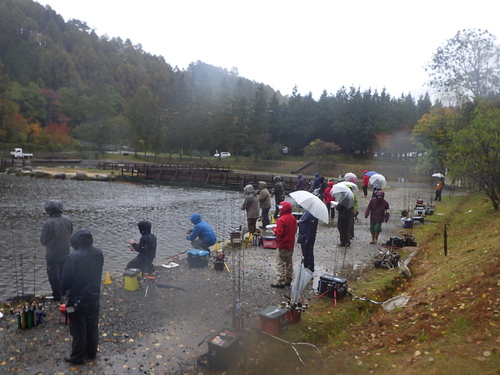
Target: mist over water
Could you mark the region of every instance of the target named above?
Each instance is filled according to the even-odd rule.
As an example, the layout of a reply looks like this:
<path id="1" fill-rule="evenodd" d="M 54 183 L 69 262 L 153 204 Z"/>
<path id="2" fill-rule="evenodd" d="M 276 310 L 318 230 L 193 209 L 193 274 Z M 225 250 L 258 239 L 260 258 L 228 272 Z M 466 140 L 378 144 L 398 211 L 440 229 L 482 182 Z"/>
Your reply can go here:
<path id="1" fill-rule="evenodd" d="M 145 219 L 152 223 L 152 231 L 158 238 L 156 265 L 164 263 L 167 257 L 191 249 L 190 242 L 185 239 L 186 232 L 193 227 L 189 217 L 197 211 L 213 227 L 218 239 L 227 240 L 230 233 L 246 223 L 245 212 L 238 208 L 244 197 L 238 192 L 193 188 L 185 188 L 151 185 L 139 185 L 111 182 L 46 179 L 0 174 L 0 249 L 3 260 L 0 266 L 0 301 L 25 294 L 51 294 L 46 272 L 45 247 L 40 244 L 40 233 L 43 224 L 48 217 L 43 207 L 48 199 L 58 199 L 63 202 L 65 214 L 73 220 L 74 231 L 85 228 L 92 230 L 95 246 L 103 250 L 105 258 L 104 272 L 108 271 L 113 275 L 121 275 L 127 263 L 137 255 L 129 250 L 128 240 L 133 239 L 137 241 L 141 237 L 136 223 Z"/>

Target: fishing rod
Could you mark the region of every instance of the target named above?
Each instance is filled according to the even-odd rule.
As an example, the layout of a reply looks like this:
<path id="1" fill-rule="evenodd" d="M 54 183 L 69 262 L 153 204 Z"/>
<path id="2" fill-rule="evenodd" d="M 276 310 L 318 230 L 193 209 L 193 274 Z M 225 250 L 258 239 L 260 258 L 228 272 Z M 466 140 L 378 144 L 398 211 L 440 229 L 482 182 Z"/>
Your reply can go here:
<path id="1" fill-rule="evenodd" d="M 12 222 L 11 224 L 12 242 L 13 246 L 12 246 L 14 258 L 14 268 L 15 278 L 16 294 L 17 299 L 19 296 L 19 288 L 18 279 L 17 260 L 17 254 L 15 241 L 14 232 L 14 226 Z"/>

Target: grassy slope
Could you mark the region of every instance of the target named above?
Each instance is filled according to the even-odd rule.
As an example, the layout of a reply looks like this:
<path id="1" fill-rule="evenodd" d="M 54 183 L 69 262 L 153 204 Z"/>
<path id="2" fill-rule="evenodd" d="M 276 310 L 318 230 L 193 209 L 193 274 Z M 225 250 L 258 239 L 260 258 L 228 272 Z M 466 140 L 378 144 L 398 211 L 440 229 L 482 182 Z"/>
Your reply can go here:
<path id="1" fill-rule="evenodd" d="M 499 347 L 500 273 L 499 250 L 500 212 L 492 212 L 491 203 L 483 197 L 476 195 L 437 202 L 436 213 L 432 218 L 435 223 L 427 223 L 414 232 L 421 249 L 410 265 L 413 276 L 403 278 L 395 271 L 375 269 L 366 273 L 349 288 L 359 296 L 363 295 L 378 301 L 384 301 L 395 295 L 406 294 L 410 296 L 410 301 L 405 307 L 388 312 L 376 305 L 345 299 L 336 308 L 329 299 L 316 300 L 303 316 L 302 324 L 294 325 L 286 334 L 289 341 L 306 341 L 327 346 L 322 358 L 329 372 L 339 374 L 362 374 L 373 373 L 396 374 L 498 374 L 500 367 Z M 448 223 L 448 256 L 444 256 L 443 228 Z M 316 372 L 324 374 L 324 368 Z"/>

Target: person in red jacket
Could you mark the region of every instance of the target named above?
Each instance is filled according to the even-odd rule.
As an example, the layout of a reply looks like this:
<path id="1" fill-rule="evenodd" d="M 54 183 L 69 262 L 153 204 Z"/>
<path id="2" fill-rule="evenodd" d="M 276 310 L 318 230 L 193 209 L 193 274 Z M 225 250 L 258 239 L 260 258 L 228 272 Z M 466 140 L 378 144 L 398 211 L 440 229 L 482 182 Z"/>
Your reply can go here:
<path id="1" fill-rule="evenodd" d="M 272 287 L 277 288 L 283 288 L 291 284 L 293 273 L 293 264 L 292 260 L 297 228 L 297 220 L 292 214 L 292 204 L 286 200 L 281 203 L 280 215 L 277 221 L 274 231 L 276 238 L 276 242 L 278 250 L 276 260 L 276 269 L 277 273 L 276 282 L 271 284 Z"/>
<path id="2" fill-rule="evenodd" d="M 367 198 L 368 188 L 370 176 L 367 175 L 368 171 L 366 170 L 364 171 L 363 184 L 363 188 L 364 198 Z"/>
<path id="3" fill-rule="evenodd" d="M 335 207 L 332 207 L 332 206 L 331 202 L 335 201 L 335 199 L 331 194 L 331 190 L 334 184 L 333 180 L 328 182 L 328 187 L 325 189 L 324 194 L 323 200 L 324 200 L 326 206 L 329 213 L 329 217 L 333 220 L 335 217 Z"/>

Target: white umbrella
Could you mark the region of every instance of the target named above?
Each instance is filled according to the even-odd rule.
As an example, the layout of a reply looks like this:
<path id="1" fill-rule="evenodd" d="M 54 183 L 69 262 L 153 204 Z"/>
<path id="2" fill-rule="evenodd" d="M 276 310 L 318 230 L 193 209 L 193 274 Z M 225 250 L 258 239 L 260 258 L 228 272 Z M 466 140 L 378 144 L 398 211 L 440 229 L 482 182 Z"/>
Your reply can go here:
<path id="1" fill-rule="evenodd" d="M 352 179 L 356 180 L 357 178 L 357 177 L 354 173 L 350 172 L 349 172 L 344 175 L 344 180 L 346 181 L 350 181 Z"/>
<path id="2" fill-rule="evenodd" d="M 435 173 L 431 175 L 433 176 L 431 177 L 444 178 L 444 175 L 440 173 Z"/>
<path id="3" fill-rule="evenodd" d="M 344 207 L 350 208 L 354 207 L 354 195 L 351 189 L 346 185 L 341 183 L 336 183 L 332 188 L 330 192 L 331 196 L 335 198 L 336 202 L 341 205 L 346 206 Z"/>
<path id="4" fill-rule="evenodd" d="M 303 190 L 299 190 L 290 193 L 290 195 L 295 201 L 298 204 L 307 211 L 309 211 L 313 216 L 327 224 L 329 223 L 328 210 L 324 202 L 313 194 L 307 191 Z"/>
<path id="5" fill-rule="evenodd" d="M 294 268 L 294 278 L 291 284 L 291 301 L 292 305 L 297 304 L 307 284 L 309 283 L 313 276 L 313 272 L 307 268 L 303 267 L 303 265 L 296 265 Z"/>
<path id="6" fill-rule="evenodd" d="M 337 184 L 338 185 L 344 185 L 351 188 L 356 191 L 356 190 L 360 190 L 359 189 L 356 183 L 354 183 L 346 181 L 342 181 Z"/>
<path id="7" fill-rule="evenodd" d="M 384 176 L 380 174 L 375 174 L 370 177 L 369 182 L 373 187 L 380 190 L 385 188 L 387 183 L 386 184 L 386 180 Z"/>

